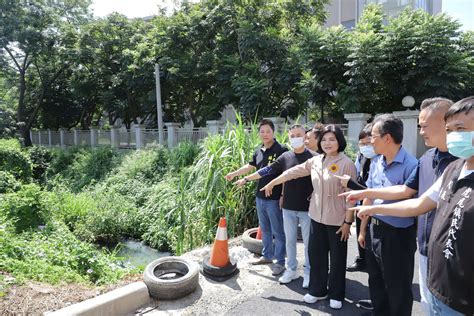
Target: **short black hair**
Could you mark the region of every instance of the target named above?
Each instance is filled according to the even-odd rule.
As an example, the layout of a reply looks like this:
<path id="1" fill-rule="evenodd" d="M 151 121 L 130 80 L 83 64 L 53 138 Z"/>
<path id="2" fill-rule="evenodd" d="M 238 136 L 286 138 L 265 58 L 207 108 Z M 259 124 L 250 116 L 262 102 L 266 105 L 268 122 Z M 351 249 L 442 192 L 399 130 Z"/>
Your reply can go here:
<path id="1" fill-rule="evenodd" d="M 339 126 L 332 124 L 328 124 L 330 125 L 325 126 L 320 134 L 319 134 L 317 143 L 318 147 L 318 153 L 324 153 L 322 150 L 321 144 L 323 136 L 328 133 L 334 133 L 335 136 L 338 143 L 338 152 L 343 152 L 345 149 L 347 145 L 344 135 L 341 128 Z"/>
<path id="2" fill-rule="evenodd" d="M 259 131 L 261 127 L 265 125 L 269 125 L 274 133 L 275 129 L 275 127 L 273 121 L 269 119 L 262 119 L 259 124 L 258 129 Z"/>
<path id="3" fill-rule="evenodd" d="M 451 106 L 447 112 L 446 111 L 445 118 L 444 116 L 445 121 L 449 118 L 453 117 L 453 116 L 461 113 L 465 113 L 467 115 L 474 107 L 474 96 L 471 96 L 460 100 Z"/>
<path id="4" fill-rule="evenodd" d="M 401 144 L 403 140 L 403 123 L 401 119 L 392 114 L 383 114 L 376 117 L 373 123 L 373 127 L 378 124 L 380 136 L 384 136 L 388 134 L 390 135 L 396 144 Z"/>
<path id="5" fill-rule="evenodd" d="M 369 123 L 364 126 L 364 127 L 360 132 L 358 136 L 359 141 L 360 140 L 371 136 L 371 132 L 373 124 L 371 123 Z"/>

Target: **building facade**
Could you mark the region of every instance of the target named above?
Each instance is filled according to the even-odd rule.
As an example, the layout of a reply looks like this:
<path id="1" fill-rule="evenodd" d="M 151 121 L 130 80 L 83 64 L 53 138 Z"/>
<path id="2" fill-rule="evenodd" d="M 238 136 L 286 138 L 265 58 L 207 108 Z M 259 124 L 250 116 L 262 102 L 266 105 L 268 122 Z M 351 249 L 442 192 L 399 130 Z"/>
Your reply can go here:
<path id="1" fill-rule="evenodd" d="M 406 8 L 421 9 L 433 15 L 445 13 L 458 20 L 462 25 L 461 30 L 474 30 L 474 0 L 332 0 L 330 4 L 326 6 L 328 13 L 328 18 L 325 24 L 326 27 L 337 25 L 342 25 L 349 29 L 355 26 L 363 11 L 366 6 L 373 3 L 381 5 L 384 13 L 389 17 L 396 17 Z"/>

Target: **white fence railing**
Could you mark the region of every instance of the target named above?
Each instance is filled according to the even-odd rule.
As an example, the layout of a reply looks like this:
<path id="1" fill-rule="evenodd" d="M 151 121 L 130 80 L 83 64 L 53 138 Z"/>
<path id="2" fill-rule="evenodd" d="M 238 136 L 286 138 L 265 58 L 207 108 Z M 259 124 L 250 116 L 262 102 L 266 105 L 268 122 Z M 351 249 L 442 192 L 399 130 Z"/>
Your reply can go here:
<path id="1" fill-rule="evenodd" d="M 108 146 L 120 148 L 135 149 L 157 146 L 159 145 L 159 131 L 156 129 L 146 129 L 141 126 L 136 126 L 130 130 L 118 129 L 103 130 L 93 127 L 89 130 L 71 129 L 72 130 L 61 129 L 57 131 L 49 130 L 38 130 L 29 132 L 33 144 L 43 146 L 56 146 L 60 147 L 75 146 L 84 146 L 91 147 Z M 206 137 L 210 134 L 224 133 L 226 128 L 222 122 L 218 121 L 208 121 L 207 127 L 195 128 L 186 128 L 180 127 L 178 123 L 166 123 L 167 128 L 163 132 L 163 145 L 171 148 L 182 142 L 186 142 L 197 143 Z M 348 124 L 340 124 L 346 136 L 348 132 Z M 276 127 L 281 133 L 286 125 L 276 124 Z M 249 125 L 248 130 L 252 128 Z"/>
<path id="2" fill-rule="evenodd" d="M 44 130 L 30 132 L 30 137 L 34 145 L 55 146 L 108 146 L 122 148 L 130 148 L 141 149 L 147 147 L 156 146 L 159 142 L 159 135 L 158 130 L 148 130 L 143 127 L 138 125 L 130 130 L 121 130 L 117 129 L 105 130 L 101 130 L 92 127 L 90 130 L 79 130 L 75 129 L 68 131 L 62 128 L 58 131 Z M 163 133 L 163 144 L 171 148 L 175 146 L 180 142 L 187 141 L 195 143 L 209 135 L 219 134 L 224 131 L 224 122 L 220 121 L 207 121 L 207 127 L 189 129 L 191 128 L 182 128 L 179 123 L 165 123 L 166 128 Z M 404 129 L 403 146 L 410 153 L 419 157 L 425 149 L 423 142 L 418 133 L 417 125 L 418 111 L 399 111 L 392 113 L 403 121 Z M 358 143 L 358 136 L 360 131 L 366 124 L 372 115 L 364 113 L 348 113 L 343 116 L 348 122 L 348 124 L 338 124 L 341 128 L 349 143 L 356 147 Z M 290 127 L 280 118 L 270 118 L 274 123 L 277 130 L 281 132 Z"/>
<path id="3" fill-rule="evenodd" d="M 155 129 L 146 129 L 140 125 L 136 125 L 129 129 L 121 129 L 113 128 L 109 130 L 102 130 L 96 127 L 92 127 L 88 130 L 74 129 L 69 130 L 65 129 L 59 129 L 58 131 L 48 130 L 31 130 L 30 135 L 33 144 L 44 146 L 58 146 L 62 147 L 73 146 L 86 146 L 90 147 L 109 146 L 119 148 L 138 149 L 156 146 L 160 144 L 159 130 Z M 171 148 L 182 142 L 189 142 L 196 143 L 208 136 L 225 132 L 225 124 L 221 121 L 207 121 L 207 126 L 198 128 L 181 127 L 179 123 L 165 123 L 166 127 L 163 132 L 161 145 Z M 284 131 L 286 125 L 282 124 L 281 120 L 278 118 L 274 120 L 276 128 L 280 131 Z"/>
<path id="4" fill-rule="evenodd" d="M 61 129 L 57 131 L 49 130 L 32 130 L 30 134 L 33 145 L 60 147 L 77 146 L 98 147 L 102 146 L 131 149 L 138 149 L 157 146 L 160 144 L 159 130 L 155 129 L 145 129 L 141 127 L 136 127 L 129 130 L 114 129 L 108 130 L 104 130 L 93 128 L 86 130 L 73 129 L 71 130 Z M 210 130 L 206 127 L 193 129 L 177 127 L 173 125 L 163 131 L 163 146 L 173 147 L 180 142 L 189 142 L 196 143 L 208 136 Z"/>

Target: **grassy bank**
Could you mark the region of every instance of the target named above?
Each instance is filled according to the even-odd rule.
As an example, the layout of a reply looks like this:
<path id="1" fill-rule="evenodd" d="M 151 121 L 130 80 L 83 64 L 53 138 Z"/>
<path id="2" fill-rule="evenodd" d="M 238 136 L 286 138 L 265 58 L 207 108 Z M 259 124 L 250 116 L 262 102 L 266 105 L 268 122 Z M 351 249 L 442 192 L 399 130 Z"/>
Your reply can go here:
<path id="1" fill-rule="evenodd" d="M 123 238 L 134 238 L 162 251 L 170 251 L 177 255 L 213 241 L 219 216 L 227 216 L 229 236 L 236 236 L 257 223 L 254 199 L 255 182 L 243 188 L 238 188 L 224 179 L 224 175 L 249 161 L 254 148 L 259 144 L 258 134 L 255 126 L 249 131 L 240 123 L 228 128 L 223 134 L 207 137 L 198 145 L 183 143 L 171 150 L 162 147 L 146 150 L 120 153 L 109 148 L 89 149 L 85 148 L 61 149 L 49 149 L 38 147 L 23 150 L 15 140 L 0 141 L 0 270 L 11 274 L 18 280 L 30 279 L 54 283 L 60 280 L 98 284 L 113 282 L 130 272 L 129 268 L 122 266 L 114 253 L 98 246 L 103 245 L 113 246 Z M 277 135 L 279 142 L 286 142 L 285 135 Z"/>

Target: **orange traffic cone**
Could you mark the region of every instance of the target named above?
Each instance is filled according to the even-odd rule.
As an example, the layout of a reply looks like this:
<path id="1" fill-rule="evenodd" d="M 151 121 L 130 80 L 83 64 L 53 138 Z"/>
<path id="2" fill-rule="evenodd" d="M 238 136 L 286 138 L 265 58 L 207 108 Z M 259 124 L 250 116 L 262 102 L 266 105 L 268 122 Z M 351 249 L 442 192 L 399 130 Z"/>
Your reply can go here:
<path id="1" fill-rule="evenodd" d="M 228 243 L 226 223 L 226 218 L 221 216 L 219 223 L 214 244 L 211 253 L 210 264 L 216 267 L 221 267 L 221 268 L 225 267 L 230 263 L 229 258 Z"/>
<path id="2" fill-rule="evenodd" d="M 261 240 L 262 238 L 262 232 L 260 227 L 259 225 L 256 237 L 257 240 Z"/>

